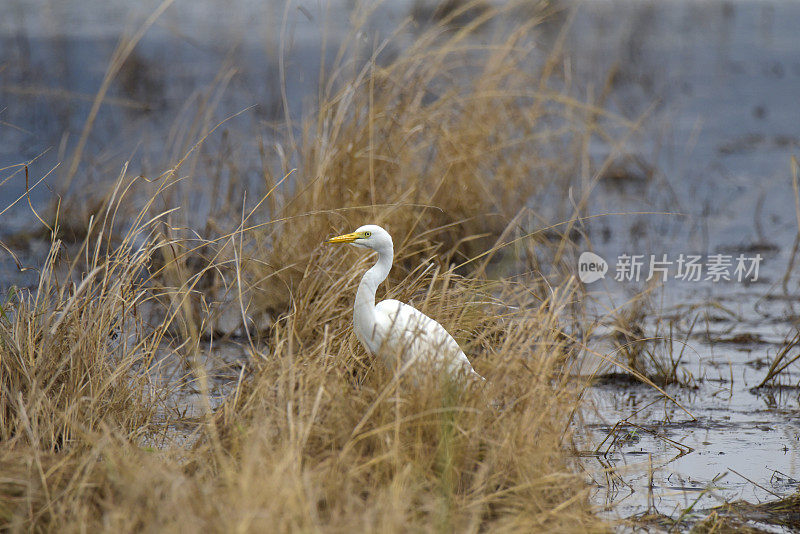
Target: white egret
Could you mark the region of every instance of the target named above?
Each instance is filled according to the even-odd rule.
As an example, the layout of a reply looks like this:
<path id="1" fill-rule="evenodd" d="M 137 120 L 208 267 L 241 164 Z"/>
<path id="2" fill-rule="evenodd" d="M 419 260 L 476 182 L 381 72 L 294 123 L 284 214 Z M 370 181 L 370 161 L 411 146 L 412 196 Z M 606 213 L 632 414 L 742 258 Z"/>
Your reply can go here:
<path id="1" fill-rule="evenodd" d="M 442 325 L 413 307 L 397 300 L 387 299 L 375 304 L 376 291 L 380 283 L 387 278 L 393 262 L 393 242 L 389 233 L 378 225 L 364 225 L 354 232 L 329 239 L 326 243 L 348 243 L 361 248 L 371 249 L 378 253 L 377 262 L 364 275 L 357 290 L 354 307 L 354 330 L 361 343 L 370 354 L 380 357 L 390 370 L 394 371 L 398 362 L 400 368 L 420 364 L 429 364 L 429 369 L 446 371 L 451 377 L 483 379 L 472 367 L 468 359 L 455 340 Z"/>

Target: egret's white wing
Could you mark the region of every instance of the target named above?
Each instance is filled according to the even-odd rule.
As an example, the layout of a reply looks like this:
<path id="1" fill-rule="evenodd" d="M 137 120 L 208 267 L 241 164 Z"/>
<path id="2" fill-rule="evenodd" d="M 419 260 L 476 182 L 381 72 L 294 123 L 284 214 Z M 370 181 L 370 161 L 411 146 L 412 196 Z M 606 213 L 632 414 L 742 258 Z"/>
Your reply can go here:
<path id="1" fill-rule="evenodd" d="M 415 358 L 415 362 L 421 363 L 426 361 L 440 365 L 451 374 L 476 375 L 468 359 L 455 340 L 442 325 L 411 306 L 396 300 L 388 299 L 376 304 L 376 313 L 378 320 L 379 335 L 382 341 L 380 350 L 389 358 L 401 357 L 404 364 L 411 358 Z"/>

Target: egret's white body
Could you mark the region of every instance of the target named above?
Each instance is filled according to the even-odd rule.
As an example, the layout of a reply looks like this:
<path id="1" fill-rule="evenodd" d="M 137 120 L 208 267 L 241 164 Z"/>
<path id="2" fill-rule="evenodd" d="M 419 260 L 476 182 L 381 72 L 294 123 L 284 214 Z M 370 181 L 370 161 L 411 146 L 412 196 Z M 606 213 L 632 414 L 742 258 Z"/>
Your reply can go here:
<path id="1" fill-rule="evenodd" d="M 453 377 L 465 377 L 483 379 L 473 369 L 468 359 L 455 340 L 442 325 L 411 306 L 396 300 L 388 299 L 375 304 L 376 291 L 380 283 L 387 278 L 393 262 L 393 242 L 388 232 L 378 225 L 364 225 L 354 232 L 330 239 L 328 243 L 349 243 L 359 247 L 373 250 L 378 253 L 378 260 L 364 275 L 357 290 L 354 307 L 354 330 L 359 340 L 368 352 L 381 358 L 390 370 L 401 370 L 408 366 L 422 364 L 433 370 L 444 370 Z"/>

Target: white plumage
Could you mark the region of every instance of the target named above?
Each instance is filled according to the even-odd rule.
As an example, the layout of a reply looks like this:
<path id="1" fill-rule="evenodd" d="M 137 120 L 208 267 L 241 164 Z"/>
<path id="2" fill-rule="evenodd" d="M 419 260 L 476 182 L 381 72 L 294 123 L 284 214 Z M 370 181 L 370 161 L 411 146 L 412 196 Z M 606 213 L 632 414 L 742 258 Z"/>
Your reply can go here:
<path id="1" fill-rule="evenodd" d="M 445 371 L 455 378 L 462 377 L 482 379 L 473 369 L 468 359 L 455 340 L 442 325 L 411 306 L 392 299 L 388 299 L 375 304 L 377 286 L 386 279 L 392 266 L 393 254 L 393 242 L 388 232 L 378 225 L 365 225 L 351 233 L 329 239 L 327 243 L 349 243 L 355 246 L 375 250 L 378 254 L 378 261 L 364 275 L 358 287 L 354 307 L 354 327 L 356 335 L 368 352 L 379 357 L 390 370 L 403 369 L 407 366 L 434 371 Z"/>

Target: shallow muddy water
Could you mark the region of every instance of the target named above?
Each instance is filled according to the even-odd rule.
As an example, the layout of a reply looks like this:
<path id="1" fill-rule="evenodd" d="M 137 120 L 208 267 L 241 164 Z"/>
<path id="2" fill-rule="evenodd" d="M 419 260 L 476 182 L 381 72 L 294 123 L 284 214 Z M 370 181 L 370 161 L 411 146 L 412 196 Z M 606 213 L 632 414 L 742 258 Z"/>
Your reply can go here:
<path id="1" fill-rule="evenodd" d="M 621 254 L 666 257 L 673 262 L 682 254 L 748 256 L 762 255 L 757 282 L 676 280 L 677 263 L 669 266 L 668 280 L 655 289 L 640 323 L 641 335 L 673 337 L 672 355 L 683 351 L 677 374 L 687 386 L 669 385 L 665 389 L 689 414 L 652 388 L 629 380 L 605 379 L 592 389 L 591 408 L 584 415 L 589 430 L 585 464 L 597 486 L 596 501 L 613 507 L 612 516 L 625 517 L 649 511 L 678 517 L 690 507 L 696 512 L 737 499 L 760 502 L 796 492 L 800 481 L 800 382 L 797 366 L 780 376 L 781 387 L 752 389 L 762 381 L 773 358 L 797 330 L 798 282 L 795 267 L 783 287 L 797 225 L 789 158 L 800 148 L 800 40 L 793 29 L 800 20 L 799 4 L 758 2 L 692 3 L 608 2 L 587 6 L 575 20 L 572 47 L 578 68 L 598 74 L 619 61 L 618 83 L 609 100 L 622 109 L 642 111 L 654 96 L 659 102 L 641 132 L 625 147 L 628 154 L 643 157 L 658 171 L 628 161 L 621 171 L 600 182 L 593 193 L 592 212 L 666 211 L 677 214 L 613 217 L 588 224 L 593 250 L 611 264 L 605 280 L 588 285 L 600 315 L 630 298 L 647 284 L 614 280 L 614 264 Z M 657 352 L 663 356 L 668 352 L 662 343 Z M 604 365 L 600 373 L 618 371 Z"/>
<path id="2" fill-rule="evenodd" d="M 588 238 L 581 244 L 609 262 L 607 277 L 586 286 L 588 307 L 608 324 L 608 313 L 647 287 L 644 281 L 614 281 L 616 261 L 621 254 L 678 258 L 680 254 L 763 256 L 757 281 L 676 281 L 674 262 L 666 282 L 654 290 L 641 321 L 642 335 L 666 336 L 668 321 L 673 318 L 673 350 L 687 343 L 677 374 L 687 383 L 664 388 L 685 410 L 649 386 L 614 376 L 602 380 L 588 393 L 581 462 L 596 487 L 594 502 L 622 518 L 654 509 L 676 517 L 692 505 L 695 511 L 736 499 L 761 501 L 796 492 L 800 479 L 800 365 L 781 375 L 781 387 L 753 389 L 763 378 L 772 359 L 797 329 L 800 301 L 796 266 L 783 284 L 798 227 L 789 158 L 800 151 L 800 3 L 759 1 L 697 2 L 595 1 L 578 6 L 564 48 L 571 76 L 588 87 L 585 98 L 633 120 L 642 117 L 641 125 L 616 151 L 614 166 L 600 178 L 583 183 L 588 199 L 586 215 L 607 214 L 578 225 Z M 134 155 L 136 172 L 152 173 L 186 149 L 189 126 L 199 105 L 223 87 L 215 113 L 218 120 L 258 103 L 255 109 L 238 117 L 228 146 L 240 153 L 242 191 L 261 180 L 258 142 L 266 138 L 269 122 L 284 118 L 279 72 L 283 54 L 289 114 L 297 117 L 317 89 L 323 21 L 328 19 L 328 39 L 335 44 L 344 38 L 346 23 L 354 13 L 352 2 L 315 3 L 242 2 L 232 11 L 211 0 L 188 3 L 177 0 L 137 46 L 132 72 L 123 69 L 88 139 L 83 187 L 117 174 L 124 160 Z M 127 2 L 99 2 L 10 0 L 9 14 L 0 23 L 0 168 L 43 155 L 31 168 L 38 177 L 62 160 L 79 135 L 119 34 L 155 8 L 155 2 L 139 6 L 133 15 Z M 372 31 L 385 31 L 406 19 L 415 2 L 388 2 Z M 2 256 L 0 287 L 30 284 L 36 273 L 18 273 L 9 258 Z M 30 224 L 30 210 L 23 204 L 4 215 L 1 234 L 10 234 Z M 65 176 L 61 168 L 33 193 L 33 204 L 49 201 Z M 548 50 L 569 15 L 569 9 L 541 31 L 542 50 Z M 234 365 L 216 379 L 214 399 L 221 398 L 238 375 Z M 25 190 L 18 176 L 0 188 L 3 207 Z M 34 264 L 47 250 L 39 243 L 28 243 L 24 258 Z M 595 140 L 591 154 L 601 162 L 615 147 Z M 199 396 L 192 388 L 180 402 L 196 411 Z M 564 216 L 545 205 L 540 208 L 547 221 Z M 597 349 L 610 350 L 606 340 L 597 339 Z M 619 372 L 606 364 L 599 374 Z M 337 46 L 330 46 L 325 57 L 330 60 Z M 376 39 L 363 37 L 366 50 Z M 402 38 L 413 39 L 413 25 Z"/>
<path id="3" fill-rule="evenodd" d="M 598 487 L 595 497 L 599 503 L 614 505 L 613 514 L 625 517 L 648 510 L 676 517 L 692 505 L 696 512 L 727 502 L 738 500 L 761 502 L 797 491 L 800 485 L 800 375 L 796 371 L 783 373 L 779 382 L 786 386 L 755 388 L 764 378 L 768 365 L 783 344 L 788 322 L 755 313 L 725 317 L 717 313 L 714 321 L 703 324 L 702 331 L 687 335 L 675 328 L 672 335 L 688 344 L 678 374 L 687 384 L 665 386 L 665 390 L 681 407 L 652 388 L 620 375 L 612 375 L 600 379 L 589 397 L 591 408 L 585 412 L 583 421 L 588 434 L 585 467 L 601 471 L 592 475 Z M 747 295 L 739 295 L 719 304 L 735 306 L 747 301 Z M 712 315 L 716 310 L 690 311 L 684 307 L 680 312 Z M 774 303 L 769 307 L 778 315 L 784 303 Z"/>

